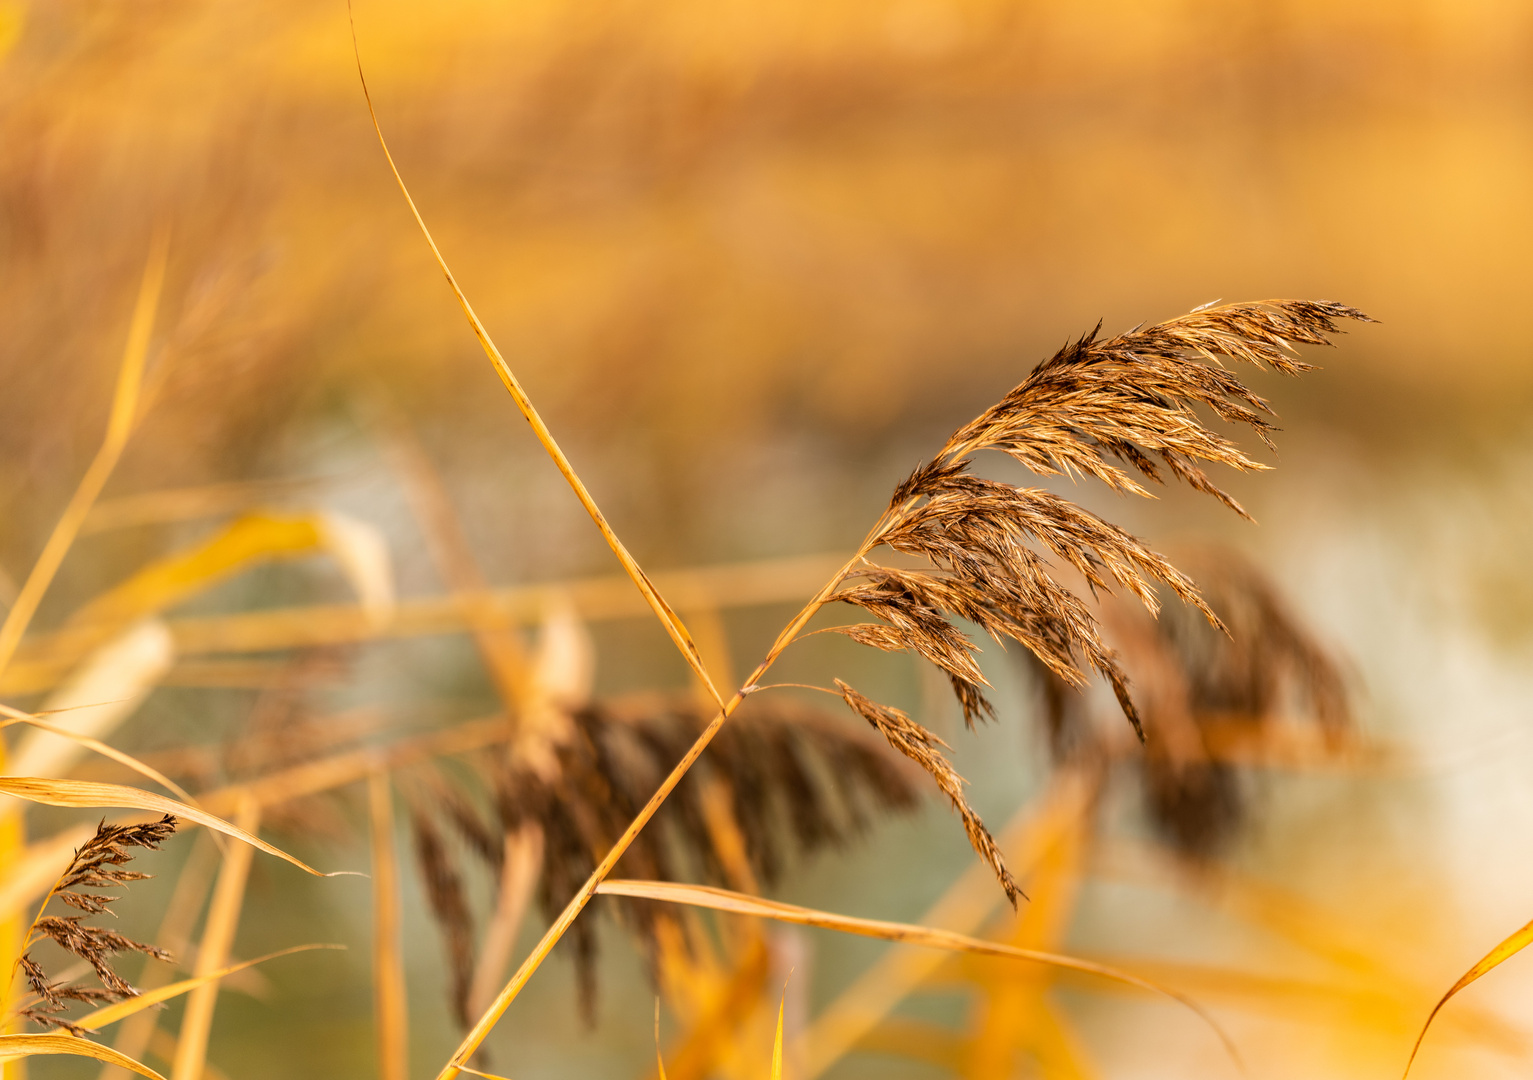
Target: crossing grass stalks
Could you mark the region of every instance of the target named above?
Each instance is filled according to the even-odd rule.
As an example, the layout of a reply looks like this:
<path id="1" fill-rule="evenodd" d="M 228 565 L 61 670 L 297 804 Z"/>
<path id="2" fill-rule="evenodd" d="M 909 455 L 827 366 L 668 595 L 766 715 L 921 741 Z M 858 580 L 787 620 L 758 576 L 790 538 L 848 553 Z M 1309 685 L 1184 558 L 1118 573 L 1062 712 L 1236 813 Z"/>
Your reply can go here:
<path id="1" fill-rule="evenodd" d="M 119 784 L 59 777 L 3 777 L 0 791 L 43 804 L 166 814 L 157 821 L 103 822 L 42 901 L 74 905 L 82 916 L 41 915 L 31 929 L 87 962 L 102 989 L 53 978 L 23 950 L 15 966 L 30 993 L 16 1014 L 69 1035 L 0 1035 L 0 1058 L 72 1051 L 154 1077 L 148 1066 L 89 1041 L 96 1029 L 152 1002 L 190 994 L 186 1018 L 168 1050 L 176 1080 L 203 1076 L 220 980 L 257 961 L 229 963 L 253 849 L 318 872 L 255 835 L 261 822 L 280 831 L 344 830 L 347 792 L 365 782 L 372 844 L 380 1075 L 403 1077 L 408 1053 L 393 828 L 396 798 L 403 801 L 429 906 L 445 938 L 452 1013 L 466 1034 L 438 1075 L 491 1075 L 474 1064 L 489 1033 L 563 936 L 572 936 L 586 1011 L 595 995 L 595 921 L 583 911 L 596 895 L 648 953 L 657 985 L 692 1013 L 672 1075 L 702 1076 L 722 1053 L 715 1032 L 747 1033 L 770 966 L 760 930 L 708 936 L 693 908 L 854 933 L 982 957 L 1032 961 L 1160 992 L 1163 984 L 1121 967 L 1062 954 L 1061 929 L 1095 840 L 1092 814 L 1117 765 L 1132 760 L 1143 779 L 1147 811 L 1190 880 L 1201 880 L 1250 813 L 1237 770 L 1278 752 L 1280 730 L 1302 715 L 1328 752 L 1353 737 L 1343 666 L 1307 631 L 1257 569 L 1227 554 L 1200 552 L 1174 561 L 1116 524 L 1050 489 L 987 478 L 982 451 L 1005 455 L 1040 477 L 1093 481 L 1118 494 L 1143 497 L 1174 480 L 1248 518 L 1208 468 L 1265 469 L 1226 430 L 1244 428 L 1270 449 L 1274 414 L 1236 371 L 1307 372 L 1299 348 L 1322 346 L 1363 312 L 1333 301 L 1276 300 L 1212 305 L 1112 336 L 1097 327 L 1042 362 L 902 480 L 850 559 L 761 573 L 649 575 L 624 545 L 477 316 L 411 198 L 366 98 L 389 168 L 495 372 L 619 562 L 631 593 L 616 599 L 611 581 L 511 594 L 491 591 L 423 449 L 388 406 L 375 415 L 452 596 L 394 610 L 359 537 L 318 519 L 247 515 L 206 546 L 172 556 L 55 633 L 22 638 L 75 536 L 161 516 L 223 511 L 286 489 L 229 487 L 91 510 L 137 421 L 164 248 L 151 255 L 104 445 L 0 627 L 0 674 L 9 693 L 52 687 L 137 617 L 157 615 L 247 564 L 207 557 L 231 537 L 261 554 L 325 551 L 354 573 L 363 604 L 178 622 L 166 629 L 183 674 L 198 649 L 221 656 L 309 648 L 296 662 L 201 672 L 265 687 L 262 710 L 231 747 L 175 751 L 204 771 L 195 803 L 168 775 L 93 738 L 75 740 L 177 792 L 180 802 Z M 764 679 L 787 648 L 806 641 L 823 611 L 867 620 L 821 629 L 934 668 L 948 683 L 967 728 L 1000 719 L 976 634 L 1019 647 L 1036 677 L 1058 770 L 1039 809 L 997 840 L 975 809 L 940 737 L 919 719 L 836 678 L 821 688 L 872 728 L 871 734 L 788 696 Z M 1038 882 L 1049 902 L 1023 911 L 1006 942 L 979 937 L 991 910 L 969 873 L 920 927 L 807 909 L 763 898 L 789 854 L 841 844 L 915 805 L 922 772 L 952 807 L 982 865 L 1014 908 Z M 496 717 L 393 740 L 365 722 L 348 738 L 327 737 L 303 710 L 308 681 L 345 668 L 318 649 L 446 628 L 470 632 L 502 706 Z M 192 977 L 139 994 L 110 964 L 114 953 L 162 951 L 87 923 L 115 898 L 80 889 L 127 884 L 126 846 L 156 847 L 179 817 L 231 838 Z M 555 693 L 581 683 L 540 664 L 521 627 L 558 597 L 572 610 L 651 611 L 692 671 L 700 693 L 609 698 Z M 816 1076 L 862 1042 L 883 1037 L 952 1063 L 953 1048 L 889 1015 L 936 967 L 890 962 L 790 1041 L 778 1006 L 771 1070 L 775 1080 L 799 1047 Z M 726 697 L 699 628 L 724 605 L 810 593 L 752 672 Z M 975 1036 L 985 1053 L 1068 1057 L 1069 1027 L 1042 1005 L 1028 1023 Z M 37 871 L 70 845 L 2 850 L 13 907 L 46 888 Z M 1043 974 L 1022 989 L 977 961 L 961 975 L 989 1002 L 1041 1001 Z M 551 926 L 507 982 L 501 970 L 529 901 Z M 490 929 L 477 933 L 468 860 L 495 881 Z M 1078 692 L 1102 679 L 1126 722 L 1109 732 Z M 1526 927 L 1476 965 L 1438 1005 L 1528 943 Z M 1303 939 L 1304 932 L 1252 902 L 1253 920 Z M 59 734 L 63 727 L 5 706 L 9 720 Z M 104 1006 L 84 1017 L 65 1015 L 71 1002 Z M 1202 973 L 1216 990 L 1236 973 Z M 1307 941 L 1334 960 L 1341 947 Z"/>

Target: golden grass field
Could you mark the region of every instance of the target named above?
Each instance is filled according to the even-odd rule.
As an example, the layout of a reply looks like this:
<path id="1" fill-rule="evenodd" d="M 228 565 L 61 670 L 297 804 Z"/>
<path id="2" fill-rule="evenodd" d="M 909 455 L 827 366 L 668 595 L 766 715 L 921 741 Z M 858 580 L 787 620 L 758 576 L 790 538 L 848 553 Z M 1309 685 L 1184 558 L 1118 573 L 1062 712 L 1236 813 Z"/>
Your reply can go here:
<path id="1" fill-rule="evenodd" d="M 1509 2 L 1215 4 L 950 0 L 742 3 L 144 4 L 0 4 L 0 740 L 0 961 L 11 974 L 0 1051 L 6 1076 L 297 1077 L 1042 1078 L 1523 1076 L 1533 1051 L 1528 797 L 1533 508 L 1526 491 L 1533 367 L 1523 325 L 1533 227 L 1533 9 Z"/>

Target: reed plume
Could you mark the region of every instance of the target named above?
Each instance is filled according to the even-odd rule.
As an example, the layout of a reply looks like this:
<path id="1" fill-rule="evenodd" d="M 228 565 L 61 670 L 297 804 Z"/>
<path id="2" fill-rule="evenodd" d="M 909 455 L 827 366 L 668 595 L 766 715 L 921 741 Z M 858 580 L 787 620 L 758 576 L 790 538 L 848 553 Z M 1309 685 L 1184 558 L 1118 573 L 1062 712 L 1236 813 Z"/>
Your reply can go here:
<path id="1" fill-rule="evenodd" d="M 973 455 L 985 449 L 1006 453 L 1039 475 L 1090 476 L 1121 493 L 1149 496 L 1141 481 L 1180 480 L 1249 518 L 1241 504 L 1215 484 L 1199 463 L 1221 463 L 1243 471 L 1266 468 L 1203 422 L 1198 406 L 1227 423 L 1246 425 L 1270 448 L 1273 414 L 1267 403 L 1221 365 L 1225 359 L 1295 375 L 1311 368 L 1295 354 L 1297 344 L 1327 344 L 1340 319 L 1371 320 L 1353 308 L 1329 301 L 1269 301 L 1204 307 L 1172 320 L 1103 339 L 1099 328 L 1062 348 L 996 404 L 956 432 L 937 454 L 896 487 L 888 507 L 829 597 L 861 608 L 882 621 L 835 628 L 864 645 L 919 655 L 949 678 L 968 725 L 994 714 L 973 641 L 949 620 L 972 622 L 998 643 L 1018 641 L 1063 683 L 1079 689 L 1093 670 L 1107 681 L 1139 739 L 1146 735 L 1125 674 L 1090 605 L 1058 576 L 1058 563 L 1070 567 L 1093 593 L 1124 589 L 1153 616 L 1161 610 L 1156 585 L 1164 585 L 1217 631 L 1227 629 L 1191 579 L 1133 535 L 1047 490 L 1010 485 L 972 474 Z M 838 680 L 843 699 L 903 753 L 927 770 L 953 802 L 975 849 L 992 868 L 1013 905 L 1019 893 L 992 837 L 966 800 L 935 736 L 899 711 L 876 704 Z M 879 546 L 924 562 L 915 569 L 881 565 L 867 558 Z"/>
<path id="2" fill-rule="evenodd" d="M 63 1015 L 72 1003 L 101 1004 L 136 996 L 140 992 L 115 971 L 111 958 L 126 952 L 138 952 L 166 962 L 172 959 L 166 951 L 85 921 L 92 915 L 113 914 L 110 905 L 122 897 L 93 890 L 122 887 L 151 875 L 124 868 L 134 857 L 129 847 L 156 849 L 176 830 L 176 818 L 167 814 L 158 821 L 129 826 L 100 824 L 94 836 L 76 850 L 71 860 L 46 897 L 27 937 L 17 964 L 32 993 L 16 1013 L 46 1029 L 60 1029 L 82 1036 L 88 1033 Z M 90 965 L 102 986 L 86 987 L 66 980 L 51 981 L 42 965 L 31 957 L 31 946 L 45 939 Z M 48 904 L 56 899 L 84 914 L 65 916 L 47 914 Z"/>

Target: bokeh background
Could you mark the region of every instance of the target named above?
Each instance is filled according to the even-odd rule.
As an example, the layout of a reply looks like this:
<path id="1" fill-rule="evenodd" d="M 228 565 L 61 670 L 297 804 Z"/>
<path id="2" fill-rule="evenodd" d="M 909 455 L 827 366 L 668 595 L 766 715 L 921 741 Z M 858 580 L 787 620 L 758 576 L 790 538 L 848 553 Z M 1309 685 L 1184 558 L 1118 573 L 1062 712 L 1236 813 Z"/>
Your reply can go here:
<path id="1" fill-rule="evenodd" d="M 851 549 L 907 470 L 1062 342 L 1097 325 L 1118 331 L 1219 298 L 1322 297 L 1357 305 L 1380 322 L 1355 328 L 1300 381 L 1253 376 L 1283 417 L 1276 471 L 1231 480 L 1257 527 L 1182 489 L 1149 504 L 1075 493 L 1155 544 L 1219 540 L 1246 552 L 1349 665 L 1362 732 L 1388 749 L 1386 768 L 1270 770 L 1257 779 L 1260 812 L 1226 862 L 1311 900 L 1426 988 L 1388 1022 L 1315 1002 L 1329 975 L 1300 969 L 1266 936 L 1166 890 L 1091 878 L 1070 924 L 1071 946 L 1119 956 L 1195 955 L 1290 981 L 1282 1001 L 1219 1006 L 1258 1076 L 1395 1076 L 1432 996 L 1533 913 L 1533 715 L 1533 494 L 1533 346 L 1526 331 L 1533 245 L 1533 7 L 1510 0 L 1174 2 L 983 0 L 358 2 L 355 26 L 380 122 L 423 214 L 485 323 L 630 548 L 651 571 Z M 404 415 L 438 469 L 486 580 L 499 587 L 613 572 L 609 554 L 490 371 L 387 172 L 362 100 L 343 3 L 4 1 L 0 24 L 0 602 L 10 601 L 98 444 L 150 237 L 169 233 L 168 272 L 152 356 L 165 381 L 103 498 L 221 486 L 231 494 L 83 535 L 38 616 L 39 632 L 247 502 L 339 509 L 382 530 L 404 598 L 444 588 L 377 437 L 380 407 Z M 353 953 L 302 958 L 221 1004 L 211 1058 L 230 1076 L 372 1076 L 364 891 L 258 865 L 237 950 L 247 955 L 302 940 L 352 940 Z M 599 1026 L 581 1027 L 566 964 L 552 963 L 495 1037 L 496 1069 L 517 1077 L 638 1076 L 651 1066 L 651 990 L 611 926 Z M 796 865 L 778 895 L 855 914 L 914 920 L 971 861 L 954 825 L 935 803 L 838 856 Z M 494 695 L 465 638 L 432 639 L 346 654 L 314 693 L 329 710 L 370 706 L 412 723 L 484 711 Z M 1229 1076 L 1216 1043 L 1162 1009 L 1063 990 L 1093 1072 L 1102 1077 Z M 1003 724 L 952 741 L 979 806 L 998 822 L 1040 788 L 1049 765 L 1025 685 L 1002 672 Z M 1513 961 L 1465 995 L 1505 1022 L 1495 1039 L 1446 1034 L 1420 1075 L 1523 1076 L 1533 995 L 1533 961 Z M 132 750 L 228 741 L 247 719 L 260 687 L 184 685 L 158 689 L 121 731 Z M 426 1076 L 457 1040 L 441 999 L 442 961 L 417 885 L 407 880 L 414 1070 Z M 631 619 L 596 629 L 598 688 L 685 687 L 685 672 L 656 629 Z M 318 559 L 275 567 L 198 597 L 186 610 L 205 613 L 347 598 L 342 576 Z M 833 997 L 877 950 L 814 933 L 796 939 L 808 1009 Z M 792 606 L 763 604 L 728 615 L 734 666 L 748 669 Z M 948 1075 L 906 1058 L 859 1056 L 837 1066 L 836 1077 Z M 336 865 L 366 854 L 344 831 L 303 849 Z M 888 692 L 918 706 L 916 677 L 892 665 Z M 1111 814 L 1134 832 L 1132 797 Z M 133 901 L 159 911 L 152 886 Z"/>

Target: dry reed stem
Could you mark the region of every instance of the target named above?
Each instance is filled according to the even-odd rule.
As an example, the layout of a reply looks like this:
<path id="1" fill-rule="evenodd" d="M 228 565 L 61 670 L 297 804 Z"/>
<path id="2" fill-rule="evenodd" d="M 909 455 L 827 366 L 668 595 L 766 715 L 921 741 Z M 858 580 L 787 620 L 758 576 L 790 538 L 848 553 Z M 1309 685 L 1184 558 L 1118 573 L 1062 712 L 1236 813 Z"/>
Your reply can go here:
<path id="1" fill-rule="evenodd" d="M 0 714 L 8 719 L 0 722 L 0 729 L 17 724 L 22 724 L 63 737 L 118 763 L 167 789 L 189 805 L 197 805 L 196 800 L 181 787 L 162 773 L 136 758 L 96 739 L 83 735 L 0 703 Z"/>
<path id="2" fill-rule="evenodd" d="M 209 976 L 225 966 L 237 927 L 253 853 L 251 845 L 239 844 L 225 854 L 222 868 L 213 892 L 197 958 L 195 976 Z M 220 987 L 215 981 L 200 985 L 189 994 L 179 1033 L 171 1080 L 201 1080 L 208 1041 Z M 247 799 L 236 813 L 237 827 L 247 834 L 253 834 L 259 826 L 261 811 L 256 803 Z"/>
<path id="3" fill-rule="evenodd" d="M 346 946 L 333 944 L 305 944 L 278 950 L 249 960 L 233 963 L 210 972 L 141 992 L 129 999 L 106 1006 L 80 1018 L 78 1025 L 92 1031 L 119 1021 L 133 1017 L 150 1008 L 276 958 L 318 950 L 344 951 Z"/>
<path id="4" fill-rule="evenodd" d="M 407 992 L 401 944 L 400 886 L 395 848 L 392 788 L 387 775 L 379 770 L 369 776 L 368 797 L 372 860 L 374 1023 L 380 1080 L 405 1080 L 408 1075 L 408 1015 Z"/>
<path id="5" fill-rule="evenodd" d="M 702 664 L 700 656 L 686 628 L 615 533 L 487 332 L 442 255 L 399 172 L 382 133 L 365 79 L 349 0 L 348 12 L 358 73 L 372 124 L 388 164 L 420 230 L 483 350 L 533 432 L 602 534 L 608 545 L 716 704 L 722 708 L 725 702 Z"/>
<path id="6" fill-rule="evenodd" d="M 358 604 L 310 605 L 224 615 L 166 619 L 178 657 L 300 649 L 465 632 L 487 611 L 495 619 L 521 625 L 536 624 L 554 597 L 566 596 L 586 622 L 617 620 L 645 614 L 650 610 L 625 575 L 599 576 L 400 602 L 387 625 L 379 626 Z M 815 555 L 761 560 L 657 573 L 653 579 L 684 611 L 713 605 L 721 609 L 798 602 L 841 566 L 845 555 Z M 0 693 L 35 693 L 53 686 L 97 641 L 94 630 L 76 627 L 27 638 L 8 672 L 0 677 Z"/>

